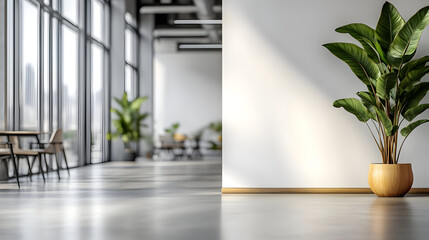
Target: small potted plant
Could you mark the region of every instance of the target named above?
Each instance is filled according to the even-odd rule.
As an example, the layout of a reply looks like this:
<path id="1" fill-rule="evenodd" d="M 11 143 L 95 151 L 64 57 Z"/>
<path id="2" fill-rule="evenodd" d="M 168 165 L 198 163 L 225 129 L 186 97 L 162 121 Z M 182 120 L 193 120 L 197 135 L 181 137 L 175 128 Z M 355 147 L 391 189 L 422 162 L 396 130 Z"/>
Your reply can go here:
<path id="1" fill-rule="evenodd" d="M 182 134 L 178 133 L 177 132 L 180 126 L 180 123 L 176 122 L 178 123 L 173 123 L 170 127 L 165 129 L 165 133 L 170 136 L 174 139 L 174 141 L 178 142 L 182 142 L 186 140 L 186 136 Z"/>
<path id="2" fill-rule="evenodd" d="M 111 140 L 120 136 L 124 144 L 126 154 L 125 159 L 128 160 L 135 161 L 136 157 L 136 153 L 133 148 L 131 143 L 136 143 L 143 138 L 141 131 L 141 127 L 145 127 L 148 125 L 141 123 L 148 117 L 148 113 L 140 113 L 140 108 L 142 103 L 146 101 L 149 97 L 139 97 L 131 101 L 128 100 L 127 93 L 124 93 L 122 99 L 114 98 L 114 99 L 119 105 L 120 109 L 111 108 L 111 112 L 116 115 L 116 119 L 113 119 L 112 122 L 116 129 L 116 132 L 109 132 L 106 136 L 107 140 L 111 141 Z"/>
<path id="3" fill-rule="evenodd" d="M 220 121 L 218 122 L 212 122 L 209 127 L 211 128 L 209 129 L 211 129 L 218 134 L 218 141 L 221 142 L 222 142 L 222 122 Z"/>
<path id="4" fill-rule="evenodd" d="M 429 22 L 429 6 L 421 9 L 406 22 L 395 7 L 387 1 L 383 6 L 379 20 L 375 29 L 364 24 L 354 23 L 337 28 L 336 32 L 348 34 L 359 42 L 363 48 L 350 43 L 330 43 L 323 45 L 333 54 L 346 63 L 365 86 L 365 90 L 357 92 L 358 98 L 348 98 L 336 100 L 333 105 L 337 108 L 341 107 L 355 115 L 358 120 L 366 124 L 381 154 L 382 164 L 371 164 L 368 179 L 372 191 L 379 196 L 404 196 L 411 188 L 413 181 L 412 165 L 408 163 L 399 164 L 399 159 L 403 144 L 413 130 L 420 125 L 429 121 L 425 119 L 415 120 L 418 115 L 429 108 L 429 104 L 420 104 L 429 89 L 429 82 L 420 81 L 429 71 L 429 67 L 425 65 L 429 62 L 429 56 L 411 61 L 416 53 L 417 47 L 422 33 Z M 408 126 L 402 126 L 405 120 L 411 122 Z M 400 140 L 399 132 L 402 136 L 402 142 L 398 144 Z"/>

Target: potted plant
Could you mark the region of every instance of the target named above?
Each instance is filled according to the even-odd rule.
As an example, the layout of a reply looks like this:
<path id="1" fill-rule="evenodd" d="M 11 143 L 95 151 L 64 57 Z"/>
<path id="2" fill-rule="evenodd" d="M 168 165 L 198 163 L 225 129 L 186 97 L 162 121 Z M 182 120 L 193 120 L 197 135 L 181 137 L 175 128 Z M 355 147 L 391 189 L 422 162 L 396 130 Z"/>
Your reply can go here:
<path id="1" fill-rule="evenodd" d="M 148 113 L 140 113 L 140 107 L 142 103 L 148 99 L 147 97 L 139 97 L 131 101 L 128 100 L 127 93 L 124 93 L 122 99 L 114 98 L 114 99 L 119 105 L 120 109 L 111 108 L 111 112 L 116 115 L 116 119 L 113 119 L 112 122 L 116 129 L 116 132 L 109 132 L 106 136 L 107 140 L 111 140 L 120 136 L 124 144 L 125 150 L 128 156 L 125 156 L 126 160 L 135 161 L 136 156 L 136 152 L 132 147 L 131 143 L 135 143 L 139 141 L 143 136 L 141 132 L 141 127 L 145 127 L 148 125 L 140 123 L 148 117 Z"/>
<path id="2" fill-rule="evenodd" d="M 211 129 L 218 134 L 218 141 L 221 142 L 222 142 L 222 122 L 220 121 L 218 122 L 212 122 L 209 127 L 211 128 L 209 129 Z"/>
<path id="3" fill-rule="evenodd" d="M 403 196 L 409 191 L 413 182 L 413 176 L 411 164 L 407 163 L 399 164 L 399 159 L 403 144 L 413 130 L 420 125 L 429 121 L 425 119 L 415 120 L 418 115 L 429 108 L 429 104 L 419 104 L 429 89 L 429 82 L 420 81 L 429 71 L 429 67 L 425 65 L 429 60 L 429 55 L 412 61 L 415 54 L 422 33 L 429 22 L 429 6 L 421 9 L 406 22 L 395 7 L 387 1 L 383 6 L 379 20 L 375 29 L 364 24 L 354 23 L 337 28 L 336 32 L 348 34 L 359 42 L 363 48 L 350 43 L 329 43 L 323 45 L 334 55 L 346 63 L 365 86 L 366 90 L 357 92 L 358 98 L 348 98 L 336 100 L 332 105 L 337 108 L 342 108 L 356 116 L 358 120 L 366 124 L 380 152 L 382 159 L 382 164 L 371 164 L 368 179 L 372 191 L 379 196 Z M 404 120 L 412 123 L 403 126 Z M 400 139 L 399 133 L 403 136 L 399 145 Z M 373 122 L 372 127 L 367 122 Z"/>
<path id="4" fill-rule="evenodd" d="M 180 127 L 180 123 L 176 122 L 178 123 L 173 123 L 170 127 L 165 129 L 165 132 L 166 134 L 171 136 L 174 140 L 174 141 L 178 142 L 182 142 L 186 140 L 186 136 L 182 134 L 177 133 L 178 128 Z"/>

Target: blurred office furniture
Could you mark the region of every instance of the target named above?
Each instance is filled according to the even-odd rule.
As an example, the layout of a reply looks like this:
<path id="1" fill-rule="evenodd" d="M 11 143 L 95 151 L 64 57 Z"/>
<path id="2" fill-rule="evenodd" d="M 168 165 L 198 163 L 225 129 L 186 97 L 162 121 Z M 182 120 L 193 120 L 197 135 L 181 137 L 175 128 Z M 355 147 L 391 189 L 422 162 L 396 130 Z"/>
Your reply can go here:
<path id="1" fill-rule="evenodd" d="M 168 134 L 167 135 L 163 135 L 159 136 L 160 144 L 160 145 L 154 147 L 152 157 L 155 160 L 177 160 L 185 155 L 185 147 L 184 142 L 186 141 L 176 141 L 172 135 Z"/>
<path id="2" fill-rule="evenodd" d="M 44 173 L 43 172 L 42 163 L 39 155 L 37 151 L 27 150 L 21 149 L 19 145 L 19 141 L 17 136 L 9 135 L 8 138 L 11 141 L 6 144 L 9 147 L 0 149 L 0 156 L 4 159 L 12 159 L 14 170 L 14 174 L 17 180 L 18 186 L 20 187 L 18 168 L 19 170 L 19 160 L 23 158 L 26 160 L 28 167 L 28 176 L 29 174 L 31 181 L 32 179 L 32 172 L 29 157 L 33 157 L 33 161 L 35 161 L 38 157 L 40 165 L 40 170 L 42 174 L 44 181 L 45 181 Z"/>
<path id="3" fill-rule="evenodd" d="M 62 153 L 68 174 L 70 177 L 70 174 L 66 155 L 63 143 L 62 129 L 57 129 L 57 130 L 53 132 L 50 138 L 49 142 L 40 142 L 36 144 L 40 147 L 38 149 L 34 149 L 34 151 L 37 151 L 40 157 L 43 156 L 48 170 L 50 168 L 47 164 L 47 159 L 46 155 L 53 155 L 55 158 L 57 166 L 57 171 L 58 179 L 61 179 L 60 173 L 61 167 L 62 164 L 60 163 L 59 154 Z"/>
<path id="4" fill-rule="evenodd" d="M 27 163 L 29 167 L 29 175 L 31 180 L 32 172 L 29 157 L 33 157 L 33 164 L 38 158 L 40 165 L 40 171 L 42 174 L 44 181 L 45 181 L 41 159 L 38 153 L 34 151 L 30 150 L 21 149 L 20 146 L 18 137 L 32 137 L 36 138 L 37 142 L 40 142 L 39 136 L 42 132 L 34 131 L 0 131 L 0 136 L 7 136 L 8 141 L 13 147 L 5 150 L 1 150 L 2 155 L 10 155 L 14 157 L 12 157 L 15 175 L 17 178 L 18 186 L 20 186 L 19 181 L 19 175 L 18 171 L 19 167 L 19 162 L 18 160 L 23 158 L 27 160 Z"/>
<path id="5" fill-rule="evenodd" d="M 10 159 L 12 159 L 14 170 L 18 186 L 19 188 L 20 186 L 19 178 L 18 173 L 18 171 L 14 155 L 12 143 L 10 142 L 1 142 L 0 144 L 4 146 L 6 146 L 6 148 L 1 148 L 0 151 L 0 159 L 3 161 L 7 161 Z"/>

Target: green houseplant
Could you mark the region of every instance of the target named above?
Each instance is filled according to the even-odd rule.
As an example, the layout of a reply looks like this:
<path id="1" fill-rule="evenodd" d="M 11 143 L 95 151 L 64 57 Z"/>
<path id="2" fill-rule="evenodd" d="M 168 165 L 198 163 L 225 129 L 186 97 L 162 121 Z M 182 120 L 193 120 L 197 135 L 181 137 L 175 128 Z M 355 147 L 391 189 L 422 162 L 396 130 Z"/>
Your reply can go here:
<path id="1" fill-rule="evenodd" d="M 429 56 L 411 61 L 416 53 L 417 47 L 422 33 L 429 22 L 429 6 L 421 9 L 406 22 L 395 7 L 387 1 L 383 6 L 379 20 L 375 29 L 364 24 L 354 23 L 337 28 L 336 32 L 348 34 L 359 42 L 363 48 L 350 43 L 330 43 L 322 45 L 334 55 L 346 63 L 365 86 L 366 90 L 357 92 L 358 98 L 347 98 L 336 100 L 333 105 L 337 108 L 342 108 L 356 116 L 358 120 L 366 124 L 380 152 L 383 164 L 370 166 L 369 183 L 373 191 L 380 196 L 403 196 L 411 187 L 413 178 L 410 164 L 398 164 L 401 151 L 403 144 L 412 131 L 417 127 L 429 121 L 425 119 L 415 120 L 417 116 L 429 108 L 429 104 L 420 104 L 429 89 L 429 82 L 420 81 L 429 71 L 429 67 L 425 65 L 429 62 Z M 402 189 L 400 185 L 404 185 L 402 190 L 395 193 L 393 189 Z M 400 146 L 398 143 L 400 139 L 399 133 L 403 136 Z M 404 120 L 412 123 L 403 126 Z"/>
<path id="2" fill-rule="evenodd" d="M 179 142 L 183 142 L 185 141 L 187 137 L 184 135 L 177 132 L 180 126 L 180 123 L 178 122 L 174 123 L 170 126 L 171 127 L 165 129 L 165 133 L 173 138 L 174 141 Z"/>
<path id="3" fill-rule="evenodd" d="M 176 122 L 177 123 L 173 123 L 170 127 L 165 129 L 165 133 L 170 135 L 172 136 L 176 133 L 177 133 L 178 128 L 180 127 L 180 123 Z"/>
<path id="4" fill-rule="evenodd" d="M 209 124 L 210 129 L 214 131 L 214 132 L 218 134 L 218 143 L 214 141 L 210 141 L 210 142 L 212 145 L 212 149 L 215 150 L 221 150 L 222 148 L 222 144 L 221 146 L 222 140 L 222 122 L 220 121 L 218 122 L 213 122 Z"/>
<path id="5" fill-rule="evenodd" d="M 127 153 L 131 155 L 130 160 L 135 160 L 136 155 L 135 151 L 131 148 L 131 143 L 139 141 L 143 136 L 141 132 L 141 127 L 145 127 L 148 125 L 141 123 L 148 117 L 148 113 L 140 113 L 140 108 L 143 102 L 145 102 L 149 97 L 139 97 L 131 101 L 128 100 L 127 93 L 123 93 L 122 99 L 117 98 L 113 98 L 118 104 L 120 108 L 119 109 L 111 108 L 111 112 L 116 115 L 116 118 L 112 120 L 113 125 L 115 126 L 116 130 L 115 132 L 108 132 L 106 138 L 110 141 L 115 138 L 120 137 L 124 143 L 125 149 Z"/>

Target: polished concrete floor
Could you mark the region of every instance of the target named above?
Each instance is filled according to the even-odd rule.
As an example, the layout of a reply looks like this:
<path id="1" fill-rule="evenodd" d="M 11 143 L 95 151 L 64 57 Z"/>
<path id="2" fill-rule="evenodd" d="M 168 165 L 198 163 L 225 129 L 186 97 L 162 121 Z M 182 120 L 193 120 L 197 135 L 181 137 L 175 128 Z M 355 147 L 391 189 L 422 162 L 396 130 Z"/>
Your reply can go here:
<path id="1" fill-rule="evenodd" d="M 40 176 L 35 176 L 32 182 L 22 177 L 22 187 L 19 191 L 14 180 L 0 184 L 0 239 L 145 239 L 198 240 L 225 239 L 229 240 L 272 239 L 429 239 L 429 196 L 410 195 L 405 198 L 378 198 L 373 195 L 360 194 L 352 195 L 335 195 L 331 194 L 307 195 L 292 194 L 288 195 L 221 195 L 221 165 L 219 160 L 185 162 L 114 162 L 73 169 L 69 179 L 64 171 L 63 179 L 58 181 L 55 174 L 50 174 L 48 181 L 44 184 Z"/>

